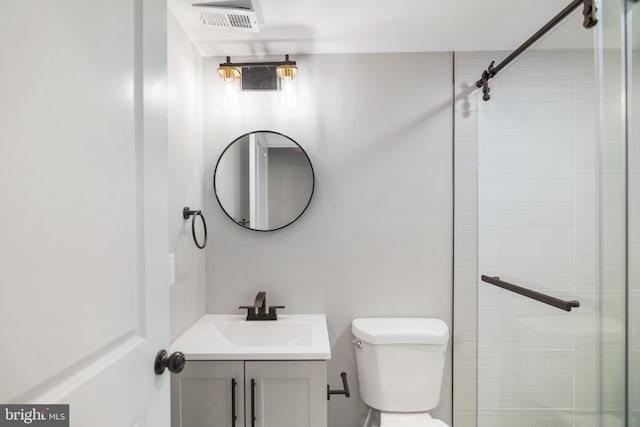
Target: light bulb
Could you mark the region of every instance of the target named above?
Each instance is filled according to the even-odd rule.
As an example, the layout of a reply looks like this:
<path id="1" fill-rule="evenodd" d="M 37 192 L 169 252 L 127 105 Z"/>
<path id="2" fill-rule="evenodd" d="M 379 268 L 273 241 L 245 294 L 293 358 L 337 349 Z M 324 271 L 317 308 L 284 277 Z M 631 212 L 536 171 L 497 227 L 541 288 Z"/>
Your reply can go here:
<path id="1" fill-rule="evenodd" d="M 278 80 L 279 98 L 279 103 L 286 105 L 297 105 L 298 101 L 298 88 L 297 75 L 298 69 L 295 63 L 289 61 L 289 55 L 285 55 L 285 64 L 280 65 L 276 68 L 276 72 Z"/>
<path id="2" fill-rule="evenodd" d="M 241 76 L 240 71 L 236 67 L 230 66 L 220 66 L 217 70 L 218 76 L 226 82 L 229 83 L 233 83 L 238 80 L 240 80 Z"/>

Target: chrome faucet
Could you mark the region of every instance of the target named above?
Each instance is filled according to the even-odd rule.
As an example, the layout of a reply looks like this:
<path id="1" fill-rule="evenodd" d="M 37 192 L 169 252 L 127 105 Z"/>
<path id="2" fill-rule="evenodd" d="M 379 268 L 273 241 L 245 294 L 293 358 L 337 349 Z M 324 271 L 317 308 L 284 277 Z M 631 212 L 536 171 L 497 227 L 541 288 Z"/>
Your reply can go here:
<path id="1" fill-rule="evenodd" d="M 247 310 L 247 315 L 246 320 L 250 321 L 267 320 L 277 320 L 277 309 L 284 309 L 286 306 L 270 306 L 267 312 L 267 305 L 266 292 L 262 291 L 258 292 L 255 298 L 253 306 L 241 306 L 238 308 Z"/>

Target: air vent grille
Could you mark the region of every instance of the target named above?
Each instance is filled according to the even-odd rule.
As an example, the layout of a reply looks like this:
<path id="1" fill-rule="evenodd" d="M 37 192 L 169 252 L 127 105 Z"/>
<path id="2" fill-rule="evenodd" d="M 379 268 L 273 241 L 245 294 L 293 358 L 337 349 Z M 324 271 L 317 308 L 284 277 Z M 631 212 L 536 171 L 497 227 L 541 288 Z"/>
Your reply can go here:
<path id="1" fill-rule="evenodd" d="M 248 32 L 259 32 L 259 29 L 255 12 L 248 10 L 225 8 L 201 7 L 197 7 L 201 23 L 206 26 L 216 28 L 234 30 Z"/>

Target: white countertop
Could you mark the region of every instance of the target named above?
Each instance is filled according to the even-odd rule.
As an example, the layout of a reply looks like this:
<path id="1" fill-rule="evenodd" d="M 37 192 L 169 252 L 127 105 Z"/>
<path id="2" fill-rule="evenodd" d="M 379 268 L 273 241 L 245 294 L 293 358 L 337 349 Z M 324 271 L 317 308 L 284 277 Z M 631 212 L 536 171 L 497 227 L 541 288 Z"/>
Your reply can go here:
<path id="1" fill-rule="evenodd" d="M 215 315 L 204 316 L 171 344 L 171 352 L 179 351 L 185 354 L 187 360 L 330 360 L 331 354 L 325 314 L 307 315 L 279 315 L 277 321 L 246 321 L 246 315 L 241 314 L 225 315 Z"/>

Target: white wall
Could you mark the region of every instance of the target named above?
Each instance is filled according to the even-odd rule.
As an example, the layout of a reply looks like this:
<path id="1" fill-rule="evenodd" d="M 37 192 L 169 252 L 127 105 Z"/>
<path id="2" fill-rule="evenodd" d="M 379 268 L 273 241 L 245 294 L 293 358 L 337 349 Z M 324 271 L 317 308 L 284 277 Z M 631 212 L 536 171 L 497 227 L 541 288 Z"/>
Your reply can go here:
<path id="1" fill-rule="evenodd" d="M 203 209 L 201 95 L 201 84 L 202 58 L 173 15 L 168 11 L 168 121 L 169 169 L 168 182 L 169 194 L 169 251 L 175 254 L 175 285 L 171 287 L 171 338 L 175 339 L 205 313 L 205 261 L 204 252 L 197 249 L 192 240 L 190 222 L 183 219 L 182 214 L 183 207 L 188 206 L 192 209 Z"/>
<path id="2" fill-rule="evenodd" d="M 217 176 L 216 185 L 217 196 L 227 212 L 235 221 L 249 220 L 250 214 L 249 180 L 250 175 L 249 164 L 249 136 L 245 136 L 241 140 L 237 141 L 225 151 L 223 160 L 218 163 L 216 172 Z M 205 187 L 207 182 L 205 178 Z"/>
<path id="3" fill-rule="evenodd" d="M 244 93 L 242 107 L 223 107 L 220 80 L 214 71 L 223 58 L 206 58 L 203 69 L 204 157 L 205 209 L 211 237 L 207 252 L 207 313 L 239 313 L 238 306 L 252 302 L 257 291 L 267 290 L 270 304 L 286 304 L 285 313 L 327 313 L 333 358 L 329 363 L 329 382 L 335 387 L 340 385 L 339 372 L 347 371 L 353 392 L 351 399 L 333 398 L 329 404 L 330 427 L 360 426 L 366 410 L 359 397 L 350 323 L 354 318 L 368 316 L 434 316 L 452 324 L 452 62 L 451 53 L 420 54 L 296 55 L 300 71 L 300 103 L 293 107 L 278 106 L 276 94 Z M 242 133 L 265 128 L 284 133 L 300 143 L 309 154 L 316 173 L 317 187 L 310 207 L 298 222 L 280 231 L 265 233 L 250 231 L 232 223 L 218 206 L 212 191 L 212 176 L 217 158 L 227 144 Z M 450 424 L 451 420 L 451 364 L 448 360 L 440 406 L 433 413 Z"/>

